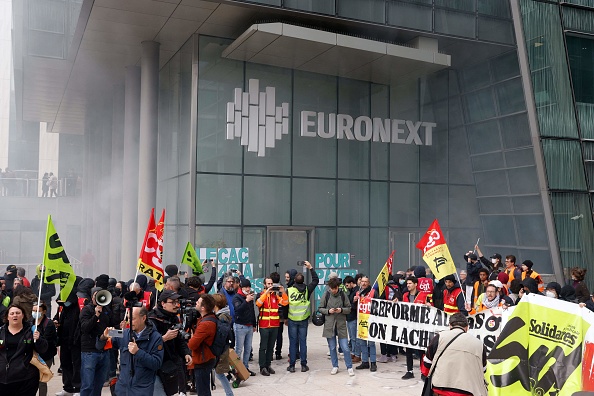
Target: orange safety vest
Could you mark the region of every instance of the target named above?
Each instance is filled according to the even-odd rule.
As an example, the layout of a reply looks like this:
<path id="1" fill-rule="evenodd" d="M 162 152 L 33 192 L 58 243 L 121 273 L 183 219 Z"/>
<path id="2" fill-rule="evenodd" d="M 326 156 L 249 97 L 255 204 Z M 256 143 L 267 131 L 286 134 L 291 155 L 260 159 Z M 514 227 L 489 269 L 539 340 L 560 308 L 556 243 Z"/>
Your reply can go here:
<path id="1" fill-rule="evenodd" d="M 538 289 L 540 292 L 544 292 L 545 286 L 543 281 L 542 280 L 542 279 L 538 273 L 534 271 L 532 271 L 530 275 L 530 277 L 536 281 L 538 285 Z M 524 280 L 526 277 L 526 272 L 522 272 L 521 280 Z"/>
<path id="2" fill-rule="evenodd" d="M 457 299 L 461 292 L 462 292 L 461 288 L 457 287 L 450 292 L 446 289 L 443 293 L 444 293 L 444 311 L 450 315 L 455 313 L 460 312 L 457 303 Z"/>
<path id="3" fill-rule="evenodd" d="M 483 305 L 482 300 L 477 310 L 476 311 L 477 313 L 488 309 L 487 307 Z M 503 301 L 500 296 L 500 300 L 498 305 L 497 306 L 497 307 L 501 307 L 503 305 Z"/>
<path id="4" fill-rule="evenodd" d="M 280 298 L 275 292 L 270 293 L 262 292 L 260 296 L 256 301 L 256 304 L 260 311 L 258 324 L 260 328 L 274 328 L 280 326 L 279 305 L 283 306 L 289 304 L 288 295 L 284 292 Z"/>

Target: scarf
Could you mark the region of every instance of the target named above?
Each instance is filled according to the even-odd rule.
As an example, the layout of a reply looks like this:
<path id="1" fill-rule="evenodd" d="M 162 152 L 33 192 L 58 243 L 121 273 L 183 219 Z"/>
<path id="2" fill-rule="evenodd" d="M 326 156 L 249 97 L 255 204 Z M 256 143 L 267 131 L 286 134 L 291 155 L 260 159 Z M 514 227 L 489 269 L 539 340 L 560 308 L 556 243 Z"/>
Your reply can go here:
<path id="1" fill-rule="evenodd" d="M 491 301 L 489 301 L 485 293 L 485 297 L 484 295 L 482 303 L 487 309 L 491 309 L 494 308 L 498 306 L 500 300 L 500 296 L 498 295 Z"/>

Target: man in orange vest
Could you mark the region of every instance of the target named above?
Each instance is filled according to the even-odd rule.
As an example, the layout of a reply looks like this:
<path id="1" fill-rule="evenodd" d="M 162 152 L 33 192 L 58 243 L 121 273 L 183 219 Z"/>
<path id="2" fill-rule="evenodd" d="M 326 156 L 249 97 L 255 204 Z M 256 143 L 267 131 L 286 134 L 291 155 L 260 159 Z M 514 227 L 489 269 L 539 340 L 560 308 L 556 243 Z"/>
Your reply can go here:
<path id="1" fill-rule="evenodd" d="M 260 336 L 259 361 L 261 375 L 268 376 L 275 373 L 271 366 L 274 348 L 280 323 L 279 306 L 287 306 L 289 302 L 287 293 L 282 285 L 278 284 L 274 284 L 271 278 L 267 277 L 264 281 L 264 289 L 256 301 L 256 304 L 259 309 L 259 314 L 258 321 Z"/>
<path id="2" fill-rule="evenodd" d="M 458 312 L 463 313 L 466 317 L 468 313 L 465 307 L 465 299 L 461 289 L 454 276 L 455 275 L 449 275 L 444 277 L 444 281 L 446 289 L 443 291 L 444 311 L 451 315 Z"/>
<path id="3" fill-rule="evenodd" d="M 507 255 L 505 261 L 505 267 L 504 271 L 508 276 L 508 288 L 511 284 L 511 281 L 515 279 L 520 279 L 521 281 L 521 269 L 516 267 L 516 257 L 513 255 Z"/>

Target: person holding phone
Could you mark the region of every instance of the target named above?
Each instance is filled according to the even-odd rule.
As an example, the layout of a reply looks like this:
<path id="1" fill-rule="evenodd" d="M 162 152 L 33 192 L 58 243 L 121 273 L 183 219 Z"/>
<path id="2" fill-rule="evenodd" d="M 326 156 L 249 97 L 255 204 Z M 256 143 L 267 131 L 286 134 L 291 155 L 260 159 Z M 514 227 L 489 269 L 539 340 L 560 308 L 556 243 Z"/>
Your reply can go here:
<path id="1" fill-rule="evenodd" d="M 319 278 L 312 266 L 308 261 L 303 261 L 303 265 L 311 274 L 312 280 L 309 284 L 305 285 L 305 278 L 303 273 L 297 273 L 294 278 L 294 284 L 288 290 L 289 303 L 288 318 L 289 342 L 290 340 L 289 353 L 289 365 L 287 369 L 290 373 L 295 373 L 295 365 L 297 358 L 297 344 L 299 344 L 299 349 L 302 372 L 306 372 L 310 369 L 307 365 L 307 344 L 308 320 L 311 314 L 310 303 L 310 297 L 319 283 Z"/>

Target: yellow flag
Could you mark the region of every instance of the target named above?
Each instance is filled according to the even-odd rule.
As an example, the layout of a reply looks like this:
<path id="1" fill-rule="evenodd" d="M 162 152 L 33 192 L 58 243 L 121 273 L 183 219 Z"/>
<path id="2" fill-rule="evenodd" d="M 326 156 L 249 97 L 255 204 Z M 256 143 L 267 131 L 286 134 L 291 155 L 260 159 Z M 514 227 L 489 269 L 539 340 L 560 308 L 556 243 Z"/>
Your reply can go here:
<path id="1" fill-rule="evenodd" d="M 454 261 L 452 258 L 437 219 L 436 218 L 423 237 L 416 246 L 419 249 L 423 251 L 423 258 L 431 270 L 436 279 L 439 280 L 448 275 L 456 273 L 456 269 Z"/>
<path id="2" fill-rule="evenodd" d="M 204 273 L 201 262 L 199 258 L 196 253 L 194 248 L 190 242 L 188 242 L 182 259 L 181 264 L 186 264 L 192 268 L 194 275 L 199 275 Z"/>
<path id="3" fill-rule="evenodd" d="M 74 271 L 70 263 L 52 222 L 51 215 L 48 215 L 48 219 L 43 263 L 45 270 L 44 283 L 51 284 L 59 283 L 61 288 L 60 295 L 60 301 L 66 301 L 72 291 L 76 278 Z"/>
<path id="4" fill-rule="evenodd" d="M 379 298 L 379 297 L 383 292 L 388 282 L 388 278 L 391 273 L 392 275 L 393 258 L 395 251 L 392 252 L 385 264 L 379 273 L 371 292 L 369 297 L 375 297 Z M 375 295 L 375 288 L 377 284 L 377 290 L 378 292 L 376 297 Z"/>

